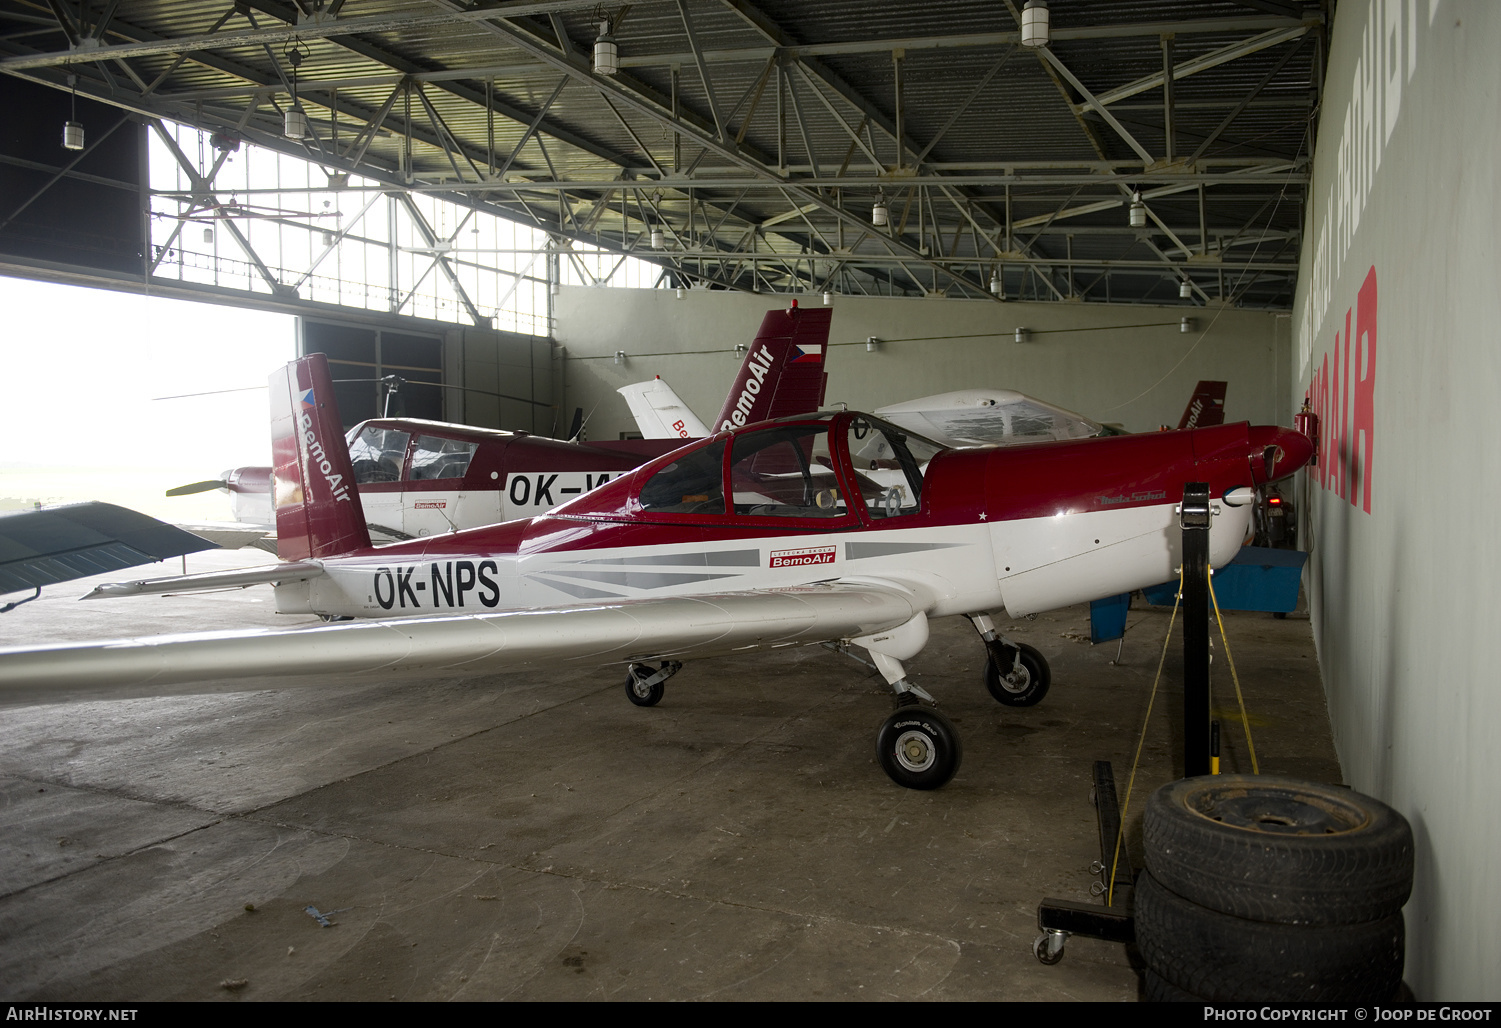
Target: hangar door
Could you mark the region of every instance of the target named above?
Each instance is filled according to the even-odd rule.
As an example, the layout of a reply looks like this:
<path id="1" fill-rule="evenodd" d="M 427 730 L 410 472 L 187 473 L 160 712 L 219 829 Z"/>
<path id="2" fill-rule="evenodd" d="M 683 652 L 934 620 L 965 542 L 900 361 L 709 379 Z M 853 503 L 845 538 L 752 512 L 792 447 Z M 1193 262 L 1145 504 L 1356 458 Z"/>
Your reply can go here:
<path id="1" fill-rule="evenodd" d="M 322 352 L 328 357 L 344 429 L 365 420 L 382 416 L 422 418 L 436 421 L 449 420 L 445 415 L 442 337 L 300 318 L 298 324 L 298 352 L 300 356 Z M 384 380 L 391 375 L 400 379 L 387 407 L 387 386 Z"/>

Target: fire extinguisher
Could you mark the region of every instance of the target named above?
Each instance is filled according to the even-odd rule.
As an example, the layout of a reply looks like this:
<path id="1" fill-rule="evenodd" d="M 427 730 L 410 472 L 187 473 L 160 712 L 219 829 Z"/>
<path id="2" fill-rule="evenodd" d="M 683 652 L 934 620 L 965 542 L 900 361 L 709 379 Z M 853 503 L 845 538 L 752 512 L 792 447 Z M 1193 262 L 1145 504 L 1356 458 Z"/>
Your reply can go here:
<path id="1" fill-rule="evenodd" d="M 1317 415 L 1312 412 L 1309 395 L 1305 395 L 1301 410 L 1295 415 L 1294 422 L 1295 429 L 1309 439 L 1313 445 L 1313 456 L 1310 461 L 1310 466 L 1317 466 L 1319 457 L 1319 420 Z"/>

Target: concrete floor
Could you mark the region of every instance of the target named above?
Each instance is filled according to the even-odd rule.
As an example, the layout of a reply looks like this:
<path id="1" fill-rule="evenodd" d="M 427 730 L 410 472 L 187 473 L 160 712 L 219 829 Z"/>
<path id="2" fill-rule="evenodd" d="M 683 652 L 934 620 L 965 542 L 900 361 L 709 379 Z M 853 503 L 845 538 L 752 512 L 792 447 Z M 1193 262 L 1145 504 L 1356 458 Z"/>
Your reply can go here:
<path id="1" fill-rule="evenodd" d="M 1139 986 L 1125 947 L 1074 937 L 1061 964 L 1047 968 L 1032 958 L 1037 903 L 1046 896 L 1088 901 L 1097 844 L 1089 792 L 1092 761 L 1109 758 L 1124 791 L 1168 621 L 1167 611 L 1133 609 L 1119 666 L 1116 643 L 1090 647 L 1085 606 L 1001 626 L 1048 656 L 1053 691 L 1029 710 L 999 707 L 978 682 L 983 651 L 966 621 L 944 618 L 911 668 L 962 732 L 964 764 L 949 786 L 928 794 L 895 787 L 874 761 L 873 734 L 890 709 L 887 691 L 866 667 L 820 648 L 701 661 L 684 668 L 655 709 L 630 705 L 619 669 L 471 678 L 286 681 L 286 688 L 17 707 L 0 712 L 0 992 L 5 1000 L 352 1000 L 791 999 L 1136 1000 Z M 1263 771 L 1340 781 L 1308 624 L 1302 615 L 1229 614 L 1226 621 Z M 272 614 L 269 590 L 73 603 L 90 583 L 69 583 L 0 618 L 0 645 L 310 620 Z M 1141 800 L 1181 763 L 1181 629 L 1169 650 L 1127 817 L 1138 836 Z M 1224 724 L 1225 771 L 1250 769 L 1219 640 L 1214 640 L 1216 707 Z M 190 557 L 192 571 L 240 566 L 255 559 L 243 551 Z"/>

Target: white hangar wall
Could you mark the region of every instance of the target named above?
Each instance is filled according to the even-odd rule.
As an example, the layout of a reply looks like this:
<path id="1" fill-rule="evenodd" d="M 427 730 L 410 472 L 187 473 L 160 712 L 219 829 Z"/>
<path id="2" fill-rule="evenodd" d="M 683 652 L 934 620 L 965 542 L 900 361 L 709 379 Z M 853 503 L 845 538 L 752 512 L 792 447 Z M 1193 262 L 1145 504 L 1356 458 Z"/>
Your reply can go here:
<path id="1" fill-rule="evenodd" d="M 1343 0 L 1334 23 L 1295 317 L 1297 370 L 1290 403 L 1311 391 L 1322 422 L 1324 465 L 1307 489 L 1312 551 L 1307 580 L 1314 628 L 1339 756 L 1349 784 L 1386 800 L 1409 817 L 1417 838 L 1416 884 L 1407 912 L 1407 979 L 1420 999 L 1479 1000 L 1501 998 L 1501 879 L 1492 866 L 1501 841 L 1495 783 L 1501 779 L 1501 750 L 1493 739 L 1501 711 L 1501 642 L 1493 605 L 1501 558 L 1494 516 L 1501 496 L 1493 414 L 1501 378 L 1497 227 L 1501 222 L 1501 5 L 1489 0 Z"/>
<path id="2" fill-rule="evenodd" d="M 835 298 L 828 361 L 828 404 L 843 402 L 859 410 L 972 386 L 1014 389 L 1135 431 L 1177 424 L 1198 379 L 1227 379 L 1227 416 L 1231 420 L 1290 423 L 1285 397 L 1291 386 L 1291 321 L 1285 314 L 1212 308 L 1086 305 L 840 296 Z M 594 412 L 587 427 L 590 439 L 611 439 L 635 427 L 617 387 L 661 375 L 706 423 L 719 411 L 738 367 L 734 344 L 751 342 L 765 311 L 786 305 L 788 297 L 691 290 L 679 301 L 672 291 L 565 287 L 556 299 L 556 339 L 563 348 L 564 404 Z M 1194 317 L 1197 328 L 1184 335 L 1178 326 L 1183 315 Z M 817 294 L 798 298 L 804 308 L 822 305 Z M 1030 329 L 1027 342 L 1013 342 L 1016 327 Z M 866 352 L 866 338 L 881 340 L 875 353 Z M 624 365 L 614 363 L 616 350 L 627 354 Z"/>

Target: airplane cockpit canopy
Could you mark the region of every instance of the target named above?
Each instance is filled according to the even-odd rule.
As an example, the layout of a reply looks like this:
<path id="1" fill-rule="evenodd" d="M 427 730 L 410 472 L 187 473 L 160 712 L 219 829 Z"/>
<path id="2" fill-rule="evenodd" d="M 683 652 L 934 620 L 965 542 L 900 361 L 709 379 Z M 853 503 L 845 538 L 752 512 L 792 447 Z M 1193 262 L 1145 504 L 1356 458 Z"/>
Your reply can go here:
<path id="1" fill-rule="evenodd" d="M 700 523 L 743 522 L 778 525 L 806 522 L 808 527 L 832 527 L 836 524 L 906 516 L 920 511 L 924 476 L 929 462 L 944 447 L 881 419 L 851 411 L 770 421 L 717 435 L 652 462 L 618 482 L 556 509 L 555 514 L 624 517 L 631 520 Z"/>
<path id="2" fill-rule="evenodd" d="M 1110 433 L 1106 427 L 1082 415 L 1015 391 L 971 389 L 953 392 L 883 407 L 877 413 L 899 427 L 925 435 L 951 446 L 1012 445 L 1093 437 Z"/>

